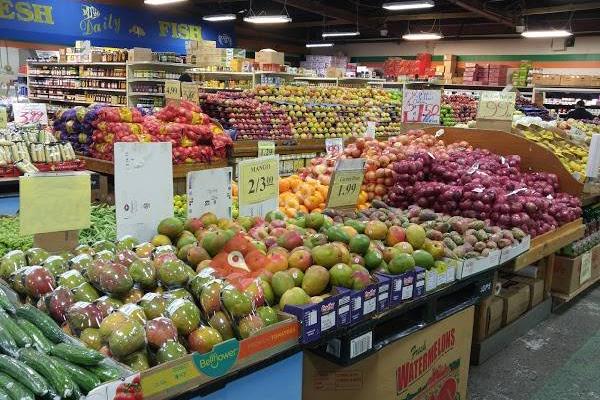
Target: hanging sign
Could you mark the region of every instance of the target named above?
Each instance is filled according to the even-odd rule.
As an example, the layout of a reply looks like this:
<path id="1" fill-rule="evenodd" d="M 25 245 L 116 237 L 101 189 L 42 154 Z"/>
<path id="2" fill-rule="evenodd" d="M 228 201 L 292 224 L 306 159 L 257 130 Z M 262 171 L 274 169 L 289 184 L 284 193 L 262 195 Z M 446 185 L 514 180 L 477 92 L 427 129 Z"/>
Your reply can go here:
<path id="1" fill-rule="evenodd" d="M 172 160 L 172 146 L 171 142 L 153 143 L 131 143 L 117 142 L 114 147 L 115 201 L 117 224 L 117 237 L 131 235 L 142 241 L 150 241 L 156 233 L 156 228 L 162 219 L 173 216 L 173 183 Z"/>
<path id="2" fill-rule="evenodd" d="M 199 104 L 199 96 L 198 87 L 196 83 L 190 82 L 181 82 L 181 99 L 189 101 L 195 104 Z"/>
<path id="3" fill-rule="evenodd" d="M 405 89 L 403 93 L 402 112 L 402 122 L 407 123 L 416 123 L 439 124 L 440 116 L 441 90 L 419 90 Z"/>
<path id="4" fill-rule="evenodd" d="M 364 176 L 364 168 L 366 160 L 362 158 L 358 159 L 342 159 L 338 160 L 336 167 L 332 176 L 327 199 L 327 208 L 355 208 L 358 200 Z"/>
<path id="5" fill-rule="evenodd" d="M 219 168 L 189 172 L 187 175 L 187 193 L 188 209 L 187 207 L 188 218 L 198 217 L 207 212 L 213 213 L 219 218 L 224 218 L 231 219 L 232 207 L 232 167 Z"/>
<path id="6" fill-rule="evenodd" d="M 15 124 L 20 125 L 28 125 L 33 124 L 48 125 L 48 120 L 46 104 L 42 103 L 13 103 L 13 113 Z"/>
<path id="7" fill-rule="evenodd" d="M 239 214 L 242 216 L 264 216 L 270 211 L 275 210 L 278 205 L 279 169 L 279 156 L 275 156 L 261 157 L 254 159 L 242 161 L 238 164 L 239 168 Z"/>
<path id="8" fill-rule="evenodd" d="M 477 113 L 477 119 L 500 120 L 507 120 L 511 121 L 515 110 L 516 93 L 512 92 L 488 91 L 481 91 Z"/>
<path id="9" fill-rule="evenodd" d="M 165 83 L 164 90 L 165 98 L 168 99 L 180 100 L 182 96 L 181 93 L 181 82 L 177 80 L 166 80 Z"/>
<path id="10" fill-rule="evenodd" d="M 8 122 L 8 118 L 7 111 L 5 107 L 0 107 L 0 129 L 3 129 L 7 127 Z"/>
<path id="11" fill-rule="evenodd" d="M 325 145 L 326 151 L 328 155 L 334 155 L 341 154 L 343 151 L 344 147 L 342 138 L 329 138 L 325 140 Z"/>
<path id="12" fill-rule="evenodd" d="M 90 207 L 91 191 L 90 174 L 86 172 L 69 172 L 67 173 L 40 173 L 29 176 L 23 176 L 19 178 L 20 201 L 20 233 L 24 235 L 75 230 L 90 227 Z"/>
<path id="13" fill-rule="evenodd" d="M 259 140 L 257 145 L 258 149 L 258 157 L 262 157 L 275 155 L 275 142 L 273 141 L 267 141 Z"/>

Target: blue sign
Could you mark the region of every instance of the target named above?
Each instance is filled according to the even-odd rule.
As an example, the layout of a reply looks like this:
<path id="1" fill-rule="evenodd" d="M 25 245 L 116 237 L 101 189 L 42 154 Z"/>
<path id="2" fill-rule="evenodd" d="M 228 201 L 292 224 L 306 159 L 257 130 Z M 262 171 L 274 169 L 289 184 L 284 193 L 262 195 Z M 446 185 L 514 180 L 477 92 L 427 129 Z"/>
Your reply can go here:
<path id="1" fill-rule="evenodd" d="M 77 40 L 90 40 L 93 46 L 119 47 L 123 48 L 142 47 L 151 48 L 156 51 L 171 51 L 181 54 L 185 53 L 185 40 L 207 40 L 216 41 L 218 47 L 235 47 L 234 25 L 230 22 L 216 23 L 208 23 L 190 19 L 186 20 L 179 17 L 162 13 L 157 15 L 147 8 L 142 10 L 73 0 L 33 0 L 29 1 L 7 0 L 0 0 L 0 37 L 10 40 L 71 45 Z"/>

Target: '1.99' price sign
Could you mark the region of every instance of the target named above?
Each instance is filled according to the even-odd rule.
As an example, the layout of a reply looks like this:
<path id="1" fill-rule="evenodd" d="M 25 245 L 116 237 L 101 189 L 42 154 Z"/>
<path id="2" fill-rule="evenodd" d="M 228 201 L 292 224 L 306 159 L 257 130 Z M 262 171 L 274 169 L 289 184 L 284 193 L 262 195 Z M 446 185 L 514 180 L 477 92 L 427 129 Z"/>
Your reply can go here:
<path id="1" fill-rule="evenodd" d="M 440 114 L 441 90 L 415 90 L 407 89 L 403 92 L 402 115 L 402 122 L 407 123 L 416 123 L 439 124 L 440 118 Z"/>
<path id="2" fill-rule="evenodd" d="M 33 124 L 48 125 L 48 120 L 47 113 L 46 104 L 38 103 L 13 103 L 13 110 L 14 120 L 17 125 L 29 125 Z"/>
<path id="3" fill-rule="evenodd" d="M 276 209 L 278 205 L 279 179 L 279 156 L 268 156 L 239 162 L 239 214 L 245 216 L 264 216 L 268 212 Z"/>
<path id="4" fill-rule="evenodd" d="M 504 92 L 482 91 L 480 96 L 477 114 L 477 119 L 498 120 L 512 120 L 515 109 L 516 93 L 512 92 Z"/>
<path id="5" fill-rule="evenodd" d="M 365 159 L 340 159 L 337 164 L 330 183 L 327 201 L 327 208 L 355 208 L 358 200 L 364 176 L 364 171 Z"/>

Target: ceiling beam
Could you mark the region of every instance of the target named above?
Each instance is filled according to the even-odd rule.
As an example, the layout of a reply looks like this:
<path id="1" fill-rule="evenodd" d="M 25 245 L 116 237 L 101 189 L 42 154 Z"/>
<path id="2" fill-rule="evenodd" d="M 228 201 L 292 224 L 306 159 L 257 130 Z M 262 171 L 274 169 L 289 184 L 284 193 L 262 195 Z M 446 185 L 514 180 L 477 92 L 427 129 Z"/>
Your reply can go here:
<path id="1" fill-rule="evenodd" d="M 355 24 L 357 21 L 357 15 L 353 12 L 344 10 L 339 8 L 326 5 L 324 3 L 311 0 L 272 0 L 275 2 L 312 13 L 321 15 L 325 17 L 345 21 L 346 24 Z M 367 19 L 358 17 L 358 23 L 361 25 L 367 25 L 369 24 Z"/>
<path id="2" fill-rule="evenodd" d="M 522 14 L 525 15 L 535 15 L 548 14 L 569 12 L 576 11 L 580 11 L 596 9 L 600 9 L 600 1 L 593 1 L 595 2 L 579 3 L 574 3 L 563 5 L 557 6 L 545 7 L 533 8 L 525 9 Z"/>
<path id="3" fill-rule="evenodd" d="M 495 21 L 504 25 L 511 27 L 515 27 L 515 23 L 510 19 L 503 16 L 482 8 L 478 5 L 473 4 L 469 1 L 459 0 L 446 0 L 453 4 L 471 12 L 475 13 L 484 18 Z"/>

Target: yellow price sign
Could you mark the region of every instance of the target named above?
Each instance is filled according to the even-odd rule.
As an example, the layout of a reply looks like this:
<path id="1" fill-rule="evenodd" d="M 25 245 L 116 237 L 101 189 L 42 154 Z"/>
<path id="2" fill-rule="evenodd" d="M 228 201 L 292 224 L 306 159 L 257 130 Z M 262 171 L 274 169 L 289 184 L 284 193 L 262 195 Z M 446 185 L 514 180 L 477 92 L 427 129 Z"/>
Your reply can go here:
<path id="1" fill-rule="evenodd" d="M 259 140 L 257 145 L 258 147 L 258 157 L 260 157 L 271 156 L 275 154 L 275 142 L 273 141 L 265 141 Z"/>
<path id="2" fill-rule="evenodd" d="M 278 157 L 274 156 L 262 157 L 256 159 L 244 161 L 239 163 L 239 201 L 240 205 L 253 204 L 260 203 L 272 199 L 277 199 L 278 195 L 279 165 Z"/>
<path id="3" fill-rule="evenodd" d="M 512 120 L 515 109 L 516 93 L 512 92 L 481 91 L 477 113 L 477 119 L 500 120 Z"/>
<path id="4" fill-rule="evenodd" d="M 331 180 L 328 193 L 327 204 L 327 208 L 355 208 L 358 200 L 364 176 L 364 171 L 365 159 L 342 159 L 339 160 Z"/>
<path id="5" fill-rule="evenodd" d="M 190 82 L 181 82 L 181 96 L 182 100 L 187 100 L 195 104 L 199 103 L 199 96 L 198 87 L 196 83 Z"/>
<path id="6" fill-rule="evenodd" d="M 0 129 L 3 129 L 7 127 L 8 119 L 7 111 L 6 108 L 2 107 L 0 107 Z"/>
<path id="7" fill-rule="evenodd" d="M 140 381 L 144 398 L 160 393 L 168 392 L 170 390 L 179 385 L 185 384 L 200 377 L 200 373 L 195 366 L 191 358 L 168 368 L 162 368 L 145 371 L 141 374 Z"/>
<path id="8" fill-rule="evenodd" d="M 86 228 L 90 226 L 90 210 L 91 188 L 90 175 L 86 173 L 76 173 L 56 174 L 51 173 L 20 177 L 19 183 L 20 189 L 20 231 L 21 235 L 65 231 Z"/>
<path id="9" fill-rule="evenodd" d="M 164 90 L 165 98 L 170 99 L 177 99 L 177 100 L 181 99 L 181 82 L 177 80 L 166 80 L 165 83 Z"/>

